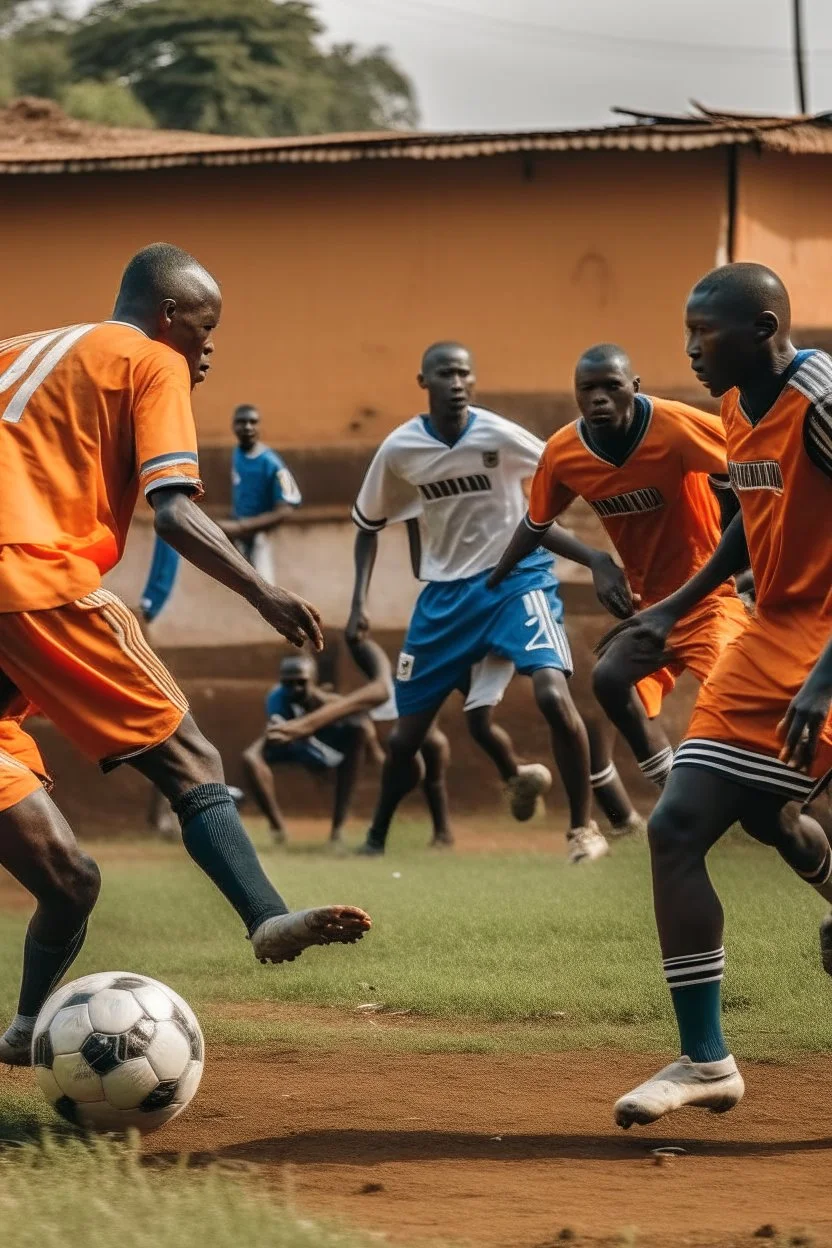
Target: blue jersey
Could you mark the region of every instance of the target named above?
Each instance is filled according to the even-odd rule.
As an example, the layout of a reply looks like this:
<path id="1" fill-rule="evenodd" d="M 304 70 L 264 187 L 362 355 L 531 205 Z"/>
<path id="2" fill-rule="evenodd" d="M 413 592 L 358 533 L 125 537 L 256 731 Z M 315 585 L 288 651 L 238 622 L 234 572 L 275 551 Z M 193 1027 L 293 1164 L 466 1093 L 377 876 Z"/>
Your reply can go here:
<path id="1" fill-rule="evenodd" d="M 282 684 L 278 684 L 269 691 L 266 697 L 265 706 L 267 717 L 278 716 L 285 720 L 289 720 L 300 717 L 306 714 L 306 709 L 301 705 L 292 701 L 291 691 Z"/>
<path id="2" fill-rule="evenodd" d="M 241 519 L 255 516 L 271 511 L 281 503 L 297 506 L 303 501 L 296 481 L 279 454 L 270 448 L 259 444 L 250 452 L 244 452 L 238 447 L 234 448 L 232 459 L 232 513 L 235 518 Z"/>

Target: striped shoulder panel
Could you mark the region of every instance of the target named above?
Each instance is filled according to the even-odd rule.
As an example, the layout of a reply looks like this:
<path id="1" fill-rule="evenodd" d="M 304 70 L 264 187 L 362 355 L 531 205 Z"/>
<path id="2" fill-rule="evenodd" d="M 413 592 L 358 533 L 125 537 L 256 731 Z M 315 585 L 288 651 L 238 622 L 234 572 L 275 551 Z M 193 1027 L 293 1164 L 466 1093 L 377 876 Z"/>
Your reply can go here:
<path id="1" fill-rule="evenodd" d="M 790 386 L 813 402 L 832 400 L 832 358 L 824 352 L 818 351 L 808 357 L 799 367 L 789 382 Z"/>

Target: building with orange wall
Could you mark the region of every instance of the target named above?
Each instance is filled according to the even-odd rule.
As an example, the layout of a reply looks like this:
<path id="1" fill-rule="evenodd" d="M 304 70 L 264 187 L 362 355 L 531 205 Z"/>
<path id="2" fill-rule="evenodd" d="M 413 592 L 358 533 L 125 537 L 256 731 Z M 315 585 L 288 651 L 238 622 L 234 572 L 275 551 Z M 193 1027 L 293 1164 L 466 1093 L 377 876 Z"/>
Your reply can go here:
<path id="1" fill-rule="evenodd" d="M 629 347 L 649 387 L 676 395 L 692 391 L 682 344 L 681 311 L 686 290 L 703 271 L 728 258 L 754 258 L 778 268 L 792 289 L 797 324 L 815 330 L 832 325 L 832 128 L 826 119 L 753 119 L 700 114 L 688 119 L 654 119 L 589 131 L 464 135 L 382 134 L 265 140 L 153 131 L 108 130 L 63 118 L 46 102 L 22 101 L 0 116 L 0 219 L 5 297 L 0 306 L 0 335 L 107 315 L 123 261 L 139 246 L 162 237 L 195 252 L 221 279 L 226 301 L 214 373 L 198 404 L 203 444 L 227 444 L 229 411 L 240 400 L 260 404 L 277 425 L 283 447 L 369 447 L 419 403 L 413 380 L 422 347 L 438 337 L 462 338 L 476 350 L 481 390 L 535 426 L 550 424 L 568 392 L 573 361 L 590 342 L 613 339 Z"/>

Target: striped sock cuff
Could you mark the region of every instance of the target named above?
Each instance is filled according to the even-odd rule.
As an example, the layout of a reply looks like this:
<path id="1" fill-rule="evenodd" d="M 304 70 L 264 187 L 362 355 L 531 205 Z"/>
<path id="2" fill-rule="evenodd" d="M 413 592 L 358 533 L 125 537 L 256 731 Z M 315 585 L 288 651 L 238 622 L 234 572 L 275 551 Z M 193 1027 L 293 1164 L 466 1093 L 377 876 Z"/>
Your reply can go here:
<path id="1" fill-rule="evenodd" d="M 663 787 L 670 772 L 673 761 L 673 750 L 669 745 L 654 755 L 638 764 L 639 768 L 645 776 L 659 786 Z"/>
<path id="2" fill-rule="evenodd" d="M 599 772 L 591 773 L 590 778 L 592 789 L 598 789 L 612 783 L 618 776 L 617 770 L 614 763 L 610 762 L 608 766 Z"/>
<path id="3" fill-rule="evenodd" d="M 672 989 L 692 986 L 721 980 L 724 974 L 725 960 L 724 946 L 714 951 L 684 955 L 663 960 L 663 967 L 668 986 Z"/>

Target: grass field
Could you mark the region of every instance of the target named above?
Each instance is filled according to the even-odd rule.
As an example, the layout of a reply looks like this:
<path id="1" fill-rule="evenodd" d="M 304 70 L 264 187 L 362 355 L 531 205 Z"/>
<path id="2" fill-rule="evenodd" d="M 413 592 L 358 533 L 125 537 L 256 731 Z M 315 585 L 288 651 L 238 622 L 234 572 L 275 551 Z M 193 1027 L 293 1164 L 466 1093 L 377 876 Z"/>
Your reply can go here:
<path id="1" fill-rule="evenodd" d="M 646 845 L 618 842 L 610 859 L 576 869 L 549 851 L 549 833 L 541 831 L 541 853 L 450 855 L 426 854 L 424 826 L 404 825 L 387 857 L 377 860 L 333 858 L 311 845 L 276 852 L 258 835 L 266 867 L 292 904 L 345 901 L 365 907 L 374 917 L 375 930 L 356 948 L 316 951 L 281 969 L 255 963 L 235 916 L 178 847 L 136 844 L 131 851 L 93 846 L 103 862 L 104 886 L 89 938 L 73 974 L 105 968 L 137 970 L 169 983 L 195 1006 L 213 1040 L 247 1042 L 281 1036 L 289 1024 L 281 1020 L 281 1003 L 298 1003 L 351 1010 L 371 1001 L 430 1020 L 415 1036 L 386 1035 L 386 1042 L 480 1049 L 498 1046 L 539 1051 L 613 1046 L 628 1050 L 673 1050 L 674 1035 L 651 911 Z M 744 1057 L 776 1059 L 826 1050 L 829 1040 L 828 990 L 817 953 L 817 925 L 824 904 L 771 853 L 736 835 L 712 854 L 712 869 L 727 915 L 725 1005 L 733 1046 Z M 0 1012 L 13 1013 L 19 963 L 10 955 L 0 965 Z M 21 940 L 26 911 L 0 912 L 0 939 L 9 951 Z M 223 1015 L 225 1003 L 273 1002 L 253 1023 Z"/>
<path id="2" fill-rule="evenodd" d="M 574 869 L 553 848 L 553 835 L 541 824 L 524 831 L 521 851 L 427 854 L 425 825 L 402 822 L 389 855 L 379 860 L 331 857 L 318 843 L 273 850 L 256 821 L 254 833 L 268 870 L 293 905 L 346 900 L 370 911 L 376 928 L 358 947 L 311 951 L 289 967 L 263 967 L 255 962 L 235 918 L 179 847 L 147 842 L 91 846 L 103 866 L 104 888 L 87 945 L 72 975 L 103 969 L 134 970 L 162 979 L 187 998 L 201 1017 L 211 1051 L 219 1046 L 250 1054 L 275 1045 L 324 1054 L 360 1045 L 363 1052 L 481 1057 L 607 1051 L 672 1055 L 676 1044 L 651 913 L 646 844 L 618 842 L 610 859 Z M 712 870 L 726 909 L 728 966 L 725 984 L 726 1026 L 737 1057 L 788 1064 L 829 1049 L 829 988 L 817 958 L 817 926 L 824 904 L 767 850 L 732 835 L 712 854 Z M 15 1213 L 33 1219 L 32 1244 L 52 1244 L 53 1212 L 90 1164 L 103 1175 L 95 1208 L 124 1209 L 124 1227 L 142 1221 L 142 1201 L 154 1203 L 174 1223 L 181 1215 L 200 1225 L 187 1203 L 225 1210 L 216 1226 L 247 1227 L 232 1242 L 314 1245 L 362 1242 L 314 1227 L 298 1228 L 290 1211 L 253 1198 L 238 1178 L 208 1173 L 198 1179 L 205 1189 L 182 1183 L 172 1173 L 141 1172 L 127 1203 L 114 1195 L 135 1162 L 127 1152 L 91 1160 L 78 1144 L 48 1161 L 50 1193 L 32 1214 L 25 1202 L 43 1157 L 35 1150 L 5 1155 L 0 1183 L 0 1227 Z M 24 1072 L 0 1080 L 0 1137 L 24 1140 L 53 1119 Z M 8 954 L 0 966 L 0 1014 L 14 1013 L 20 946 L 28 909 L 8 891 L 0 907 L 0 937 Z M 120 1234 L 119 1214 L 110 1212 L 113 1244 L 175 1242 Z M 90 1242 L 75 1231 L 59 1236 L 66 1248 Z M 218 1232 L 210 1244 L 232 1243 Z M 358 1009 L 372 1002 L 378 1013 Z"/>

